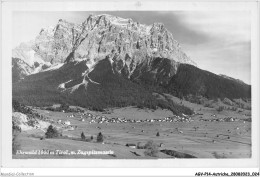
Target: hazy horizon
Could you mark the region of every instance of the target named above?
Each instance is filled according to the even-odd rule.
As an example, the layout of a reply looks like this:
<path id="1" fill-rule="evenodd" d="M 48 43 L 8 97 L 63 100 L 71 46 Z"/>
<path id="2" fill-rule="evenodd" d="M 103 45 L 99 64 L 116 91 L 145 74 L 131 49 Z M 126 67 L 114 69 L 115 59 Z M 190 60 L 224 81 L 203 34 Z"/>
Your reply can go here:
<path id="1" fill-rule="evenodd" d="M 250 13 L 246 11 L 162 11 L 132 11 L 90 12 L 65 12 L 17 12 L 13 13 L 13 48 L 23 42 L 27 42 L 34 39 L 39 33 L 41 29 L 50 26 L 55 26 L 58 22 L 59 19 L 64 19 L 70 22 L 77 23 L 81 23 L 91 14 L 101 14 L 105 13 L 125 18 L 130 18 L 141 23 L 149 25 L 155 22 L 159 22 L 164 23 L 166 28 L 172 33 L 174 38 L 179 42 L 183 50 L 191 59 L 197 63 L 199 68 L 218 74 L 223 74 L 243 81 L 248 84 L 251 84 L 251 44 Z"/>

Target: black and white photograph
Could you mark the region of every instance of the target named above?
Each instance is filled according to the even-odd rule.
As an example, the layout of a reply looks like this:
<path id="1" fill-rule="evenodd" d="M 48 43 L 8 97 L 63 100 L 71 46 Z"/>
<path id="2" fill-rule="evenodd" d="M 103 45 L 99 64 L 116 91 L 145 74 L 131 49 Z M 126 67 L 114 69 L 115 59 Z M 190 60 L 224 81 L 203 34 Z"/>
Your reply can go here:
<path id="1" fill-rule="evenodd" d="M 136 9 L 117 9 L 111 10 L 107 8 L 83 10 L 12 10 L 10 25 L 10 58 L 1 58 L 10 62 L 10 95 L 11 111 L 8 124 L 11 134 L 9 156 L 14 160 L 76 160 L 122 160 L 126 161 L 131 160 L 150 160 L 154 161 L 167 160 L 171 163 L 178 163 L 178 160 L 249 160 L 253 158 L 254 141 L 252 133 L 253 128 L 259 129 L 259 121 L 252 104 L 258 104 L 259 95 L 253 98 L 253 86 L 260 78 L 253 71 L 259 72 L 259 67 L 252 63 L 252 48 L 256 48 L 252 38 L 252 11 L 219 9 L 215 10 L 148 9 L 138 10 L 143 4 L 139 1 L 134 4 Z M 252 75 L 256 76 L 253 81 Z"/>

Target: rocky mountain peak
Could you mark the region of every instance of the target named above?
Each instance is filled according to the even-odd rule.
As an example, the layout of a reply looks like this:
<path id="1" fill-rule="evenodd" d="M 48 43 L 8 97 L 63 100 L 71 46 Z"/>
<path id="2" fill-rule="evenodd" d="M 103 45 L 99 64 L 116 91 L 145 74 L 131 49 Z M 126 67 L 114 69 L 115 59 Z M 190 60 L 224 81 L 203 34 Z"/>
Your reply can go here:
<path id="1" fill-rule="evenodd" d="M 45 64 L 46 62 L 50 64 L 68 62 L 78 60 L 86 60 L 92 64 L 100 60 L 108 57 L 115 67 L 119 73 L 123 67 L 127 67 L 128 73 L 132 73 L 136 66 L 141 63 L 150 58 L 166 58 L 179 63 L 185 63 L 197 66 L 182 50 L 178 42 L 174 38 L 170 31 L 169 32 L 163 23 L 154 23 L 150 25 L 141 24 L 130 19 L 126 19 L 106 14 L 102 14 L 100 15 L 89 15 L 83 23 L 77 24 L 60 19 L 55 27 L 50 27 L 42 29 L 39 34 L 28 47 L 24 50 L 19 46 L 13 50 L 13 57 L 20 58 L 32 66 L 34 63 L 33 59 L 37 57 L 37 62 Z M 28 59 L 28 55 L 30 56 L 30 60 Z"/>

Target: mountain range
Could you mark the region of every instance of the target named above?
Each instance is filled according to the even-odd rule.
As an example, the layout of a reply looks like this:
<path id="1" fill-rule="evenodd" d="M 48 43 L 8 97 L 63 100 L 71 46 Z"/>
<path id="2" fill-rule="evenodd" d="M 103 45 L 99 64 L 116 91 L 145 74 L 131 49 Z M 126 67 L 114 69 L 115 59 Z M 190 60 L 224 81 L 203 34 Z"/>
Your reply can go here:
<path id="1" fill-rule="evenodd" d="M 251 98 L 251 86 L 240 81 L 223 75 L 218 75 L 198 68 L 197 64 L 188 57 L 181 48 L 180 45 L 162 23 L 155 23 L 151 25 L 146 25 L 135 22 L 131 19 L 125 19 L 105 14 L 100 15 L 90 15 L 82 24 L 76 24 L 60 19 L 56 26 L 41 29 L 39 35 L 33 40 L 27 43 L 23 43 L 17 47 L 13 49 L 12 63 L 13 83 L 13 97 L 23 103 L 29 105 L 39 105 L 37 106 L 50 105 L 56 103 L 67 103 L 87 107 L 91 109 L 100 110 L 110 107 L 134 106 L 151 108 L 155 109 L 158 107 L 170 109 L 176 114 L 183 112 L 191 113 L 191 111 L 170 101 L 166 101 L 158 100 L 153 94 L 154 92 L 163 93 L 169 93 L 176 96 L 195 95 L 199 95 L 208 98 Z"/>

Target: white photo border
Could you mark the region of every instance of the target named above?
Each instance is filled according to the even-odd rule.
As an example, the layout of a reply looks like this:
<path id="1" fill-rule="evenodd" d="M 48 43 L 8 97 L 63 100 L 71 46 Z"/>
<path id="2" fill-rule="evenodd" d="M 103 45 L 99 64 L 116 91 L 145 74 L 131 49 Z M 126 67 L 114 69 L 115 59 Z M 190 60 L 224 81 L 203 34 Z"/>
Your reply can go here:
<path id="1" fill-rule="evenodd" d="M 131 168 L 189 168 L 243 168 L 248 167 L 255 168 L 259 167 L 259 74 L 259 3 L 255 1 L 244 1 L 232 2 L 234 1 L 225 2 L 221 1 L 217 2 L 199 1 L 201 2 L 191 1 L 186 1 L 180 2 L 167 0 L 163 1 L 117 1 L 109 0 L 107 1 L 41 1 L 37 2 L 27 1 L 2 2 L 2 18 L 1 73 L 1 147 L 2 149 L 1 154 L 2 162 L 1 167 L 8 168 L 24 168 L 49 167 L 53 168 L 61 167 L 65 168 L 72 167 L 76 168 L 83 167 L 92 167 L 108 168 L 112 167 Z M 249 11 L 251 12 L 251 73 L 252 95 L 252 158 L 246 159 L 169 159 L 147 160 L 107 160 L 85 159 L 12 159 L 12 145 L 11 140 L 12 132 L 11 128 L 12 100 L 11 64 L 12 50 L 12 13 L 18 11 L 105 11 L 178 11 L 182 10 L 187 11 Z"/>

